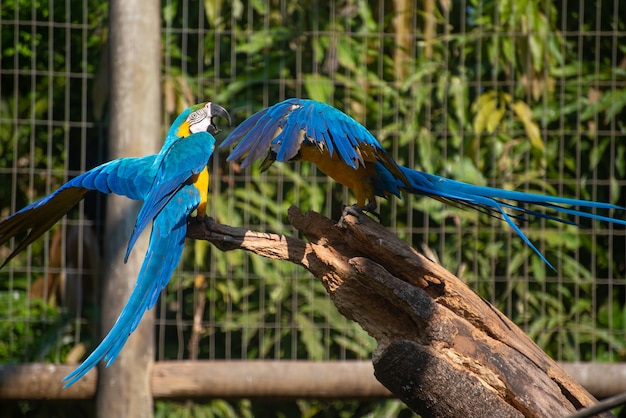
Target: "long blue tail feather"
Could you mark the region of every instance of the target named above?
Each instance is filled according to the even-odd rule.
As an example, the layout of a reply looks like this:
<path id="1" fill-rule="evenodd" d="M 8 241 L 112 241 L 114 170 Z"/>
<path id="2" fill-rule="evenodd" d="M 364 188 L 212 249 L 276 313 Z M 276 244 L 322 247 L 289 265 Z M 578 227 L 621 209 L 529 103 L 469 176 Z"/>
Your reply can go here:
<path id="1" fill-rule="evenodd" d="M 513 220 L 527 221 L 526 217 L 515 214 L 515 212 L 572 225 L 579 225 L 568 219 L 527 208 L 521 205 L 528 204 L 537 205 L 562 214 L 580 217 L 623 225 L 626 225 L 626 220 L 618 219 L 593 213 L 561 206 L 567 205 L 597 209 L 624 209 L 613 204 L 598 202 L 505 190 L 483 186 L 477 186 L 406 168 L 400 167 L 410 183 L 409 187 L 404 188 L 407 192 L 442 198 L 451 202 L 483 210 L 505 221 L 517 234 L 550 268 L 555 269 L 552 265 L 532 243 Z M 503 200 L 517 202 L 517 205 L 505 202 Z M 506 210 L 514 211 L 510 213 Z"/>
<path id="2" fill-rule="evenodd" d="M 149 246 L 136 283 L 130 297 L 115 323 L 109 332 L 98 346 L 80 366 L 62 380 L 67 388 L 81 378 L 103 359 L 108 367 L 114 362 L 131 333 L 136 329 L 145 311 L 152 308 L 156 302 L 162 289 L 166 287 L 181 257 L 186 233 L 186 217 L 181 215 L 192 211 L 199 202 L 199 196 L 193 185 L 187 185 L 177 193 L 166 205 L 154 220 Z"/>

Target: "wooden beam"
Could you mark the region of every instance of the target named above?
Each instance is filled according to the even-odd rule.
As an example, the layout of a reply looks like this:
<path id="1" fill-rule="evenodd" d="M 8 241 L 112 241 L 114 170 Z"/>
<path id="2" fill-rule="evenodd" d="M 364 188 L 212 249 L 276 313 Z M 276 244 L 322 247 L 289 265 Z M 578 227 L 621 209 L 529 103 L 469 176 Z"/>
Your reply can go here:
<path id="1" fill-rule="evenodd" d="M 27 364 L 0 364 L 0 400 L 68 400 L 91 399 L 96 395 L 97 369 L 93 369 L 77 382 L 67 389 L 63 389 L 62 379 L 77 367 L 77 366 L 56 364 L 34 363 Z"/>
<path id="2" fill-rule="evenodd" d="M 306 361 L 221 361 L 189 362 L 174 362 L 158 363 L 152 378 L 154 398 L 185 398 L 190 397 L 288 399 L 306 398 L 311 399 L 369 399 L 390 397 L 393 395 L 377 381 L 373 378 L 373 367 L 371 362 L 353 361 L 320 362 Z M 199 364 L 203 365 L 201 371 L 197 368 Z"/>
<path id="3" fill-rule="evenodd" d="M 220 398 L 310 399 L 332 399 L 389 398 L 394 396 L 374 377 L 374 370 L 371 361 L 273 361 L 256 360 L 238 361 L 216 360 L 168 361 L 155 363 L 151 380 L 152 396 L 159 399 Z M 77 366 L 71 365 L 32 363 L 28 364 L 0 364 L 0 401 L 25 400 L 75 400 L 92 399 L 96 392 L 97 370 L 93 370 L 71 387 L 62 390 L 61 379 Z M 612 396 L 626 391 L 626 363 L 599 364 L 595 363 L 562 363 L 563 368 L 598 398 Z"/>
<path id="4" fill-rule="evenodd" d="M 561 363 L 566 372 L 570 374 L 597 398 L 605 398 L 617 395 L 622 393 L 626 393 L 626 363 L 602 363 L 580 362 L 572 362 L 568 363 Z"/>
<path id="5" fill-rule="evenodd" d="M 151 384 L 153 397 L 157 399 L 218 398 L 308 399 L 330 399 L 389 398 L 393 395 L 374 378 L 372 364 L 368 361 L 340 361 L 324 362 L 302 361 L 170 361 L 154 363 Z M 0 400 L 73 400 L 93 398 L 96 392 L 97 370 L 92 370 L 82 379 L 66 389 L 62 389 L 61 379 L 75 368 L 75 366 L 34 363 L 21 365 L 0 365 Z"/>

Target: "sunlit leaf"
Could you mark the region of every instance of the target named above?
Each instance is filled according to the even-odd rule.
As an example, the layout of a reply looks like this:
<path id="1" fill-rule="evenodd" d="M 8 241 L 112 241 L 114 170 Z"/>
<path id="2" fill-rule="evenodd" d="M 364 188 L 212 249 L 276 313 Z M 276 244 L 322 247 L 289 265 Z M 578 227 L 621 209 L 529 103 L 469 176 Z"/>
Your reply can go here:
<path id="1" fill-rule="evenodd" d="M 304 85 L 309 98 L 324 103 L 331 103 L 331 99 L 333 96 L 334 86 L 329 78 L 319 74 L 309 74 L 304 77 Z"/>
<path id="2" fill-rule="evenodd" d="M 541 151 L 545 151 L 545 147 L 538 124 L 533 120 L 531 108 L 524 102 L 519 100 L 511 104 L 511 108 L 522 123 L 526 133 L 533 147 Z"/>

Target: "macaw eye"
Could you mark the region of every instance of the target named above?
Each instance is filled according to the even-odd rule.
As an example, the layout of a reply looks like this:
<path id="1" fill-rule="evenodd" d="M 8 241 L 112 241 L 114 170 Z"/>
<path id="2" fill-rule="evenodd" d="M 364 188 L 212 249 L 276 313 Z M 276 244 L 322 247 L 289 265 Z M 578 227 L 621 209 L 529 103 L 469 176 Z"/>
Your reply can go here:
<path id="1" fill-rule="evenodd" d="M 204 107 L 202 108 L 197 110 L 193 112 L 188 116 L 187 121 L 190 125 L 196 124 L 197 123 L 201 121 L 207 117 L 207 113 L 205 108 Z"/>

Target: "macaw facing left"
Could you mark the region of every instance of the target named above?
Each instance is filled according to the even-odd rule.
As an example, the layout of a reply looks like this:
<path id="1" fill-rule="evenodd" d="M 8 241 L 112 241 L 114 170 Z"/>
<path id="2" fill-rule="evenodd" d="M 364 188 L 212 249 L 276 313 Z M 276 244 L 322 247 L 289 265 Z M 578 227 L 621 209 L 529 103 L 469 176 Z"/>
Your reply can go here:
<path id="1" fill-rule="evenodd" d="M 573 225 L 571 220 L 525 207 L 529 205 L 546 208 L 559 213 L 626 225 L 626 221 L 562 206 L 566 205 L 602 209 L 624 209 L 612 204 L 513 191 L 473 185 L 401 166 L 395 162 L 382 146 L 366 128 L 344 113 L 326 104 L 311 100 L 292 98 L 261 110 L 248 118 L 233 130 L 220 147 L 226 147 L 236 144 L 227 160 L 232 161 L 242 160 L 242 168 L 249 166 L 253 161 L 266 154 L 261 166 L 262 172 L 276 161 L 283 162 L 298 160 L 312 162 L 323 172 L 355 192 L 358 208 L 370 211 L 376 210 L 376 197 L 401 196 L 401 192 L 425 195 L 450 205 L 473 208 L 504 220 L 514 231 L 549 267 L 554 268 L 522 231 L 515 221 L 524 221 L 528 215 Z"/>
<path id="2" fill-rule="evenodd" d="M 134 288 L 129 299 L 112 328 L 99 345 L 79 367 L 63 379 L 66 388 L 77 381 L 104 358 L 108 368 L 116 358 L 129 336 L 137 327 L 145 311 L 153 307 L 161 291 L 167 284 L 181 257 L 185 238 L 187 217 L 197 210 L 197 217 L 205 217 L 208 189 L 208 163 L 214 149 L 215 141 L 213 136 L 219 132 L 213 121 L 214 117 L 225 116 L 230 124 L 230 117 L 227 111 L 221 106 L 209 102 L 190 107 L 178 116 L 168 131 L 164 145 L 158 154 L 135 158 L 123 158 L 111 161 L 94 168 L 71 180 L 51 194 L 31 204 L 0 222 L 0 246 L 16 235 L 27 233 L 0 268 L 52 226 L 91 190 L 122 195 L 135 200 L 144 200 L 128 245 L 126 260 L 136 240 L 148 223 L 153 222 L 148 249 Z"/>

